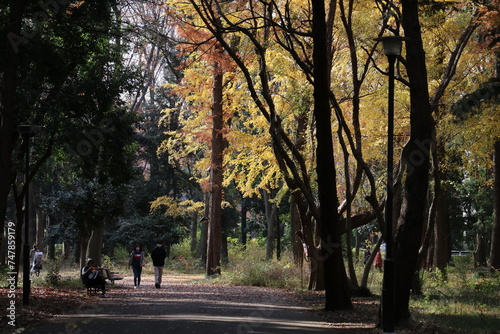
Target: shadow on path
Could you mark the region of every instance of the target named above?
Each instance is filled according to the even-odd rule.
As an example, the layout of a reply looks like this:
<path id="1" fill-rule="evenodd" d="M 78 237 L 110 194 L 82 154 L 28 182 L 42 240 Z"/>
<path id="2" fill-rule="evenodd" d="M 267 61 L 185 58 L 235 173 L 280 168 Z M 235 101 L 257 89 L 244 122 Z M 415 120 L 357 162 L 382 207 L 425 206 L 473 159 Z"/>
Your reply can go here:
<path id="1" fill-rule="evenodd" d="M 23 333 L 29 334 L 60 333 L 91 333 L 95 334 L 134 333 L 174 333 L 178 334 L 191 333 L 218 333 L 222 334 L 263 333 L 297 334 L 332 333 L 327 323 L 318 320 L 316 316 L 305 308 L 296 306 L 289 294 L 280 290 L 254 287 L 237 287 L 214 285 L 178 284 L 165 285 L 162 289 L 155 289 L 151 284 L 136 290 L 125 285 L 120 288 L 110 290 L 110 298 L 104 299 L 97 297 L 95 304 L 80 310 L 68 310 L 68 313 L 44 323 L 28 327 Z"/>

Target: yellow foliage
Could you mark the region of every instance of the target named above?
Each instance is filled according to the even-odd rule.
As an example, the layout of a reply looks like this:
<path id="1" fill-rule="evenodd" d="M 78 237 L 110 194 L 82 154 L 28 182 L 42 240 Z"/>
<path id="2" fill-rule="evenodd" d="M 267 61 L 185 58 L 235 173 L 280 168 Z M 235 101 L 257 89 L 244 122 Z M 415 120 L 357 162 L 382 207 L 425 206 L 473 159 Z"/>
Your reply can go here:
<path id="1" fill-rule="evenodd" d="M 174 113 L 180 113 L 183 129 L 169 134 L 169 140 L 162 144 L 158 154 L 168 151 L 172 160 L 179 164 L 192 158 L 199 182 L 206 186 L 207 169 L 210 165 L 212 86 L 214 62 L 222 64 L 224 78 L 224 135 L 228 145 L 224 152 L 224 185 L 234 183 L 245 196 L 260 196 L 261 189 L 282 189 L 282 176 L 275 157 L 269 132 L 269 122 L 261 113 L 249 95 L 246 78 L 224 53 L 216 52 L 217 44 L 189 2 L 175 0 L 168 3 L 166 14 L 176 19 L 178 36 L 185 41 L 178 50 L 185 58 L 182 81 L 168 86 L 180 99 L 179 105 L 172 109 L 163 110 L 166 121 Z M 331 87 L 350 131 L 354 131 L 355 120 L 360 122 L 361 153 L 379 181 L 383 179 L 387 144 L 387 77 L 379 72 L 386 71 L 387 59 L 379 50 L 369 55 L 382 23 L 378 9 L 373 1 L 361 0 L 352 3 L 351 26 L 346 29 L 337 10 L 332 33 L 332 58 Z M 313 110 L 313 87 L 294 58 L 277 43 L 272 33 L 264 42 L 263 29 L 255 29 L 252 36 L 261 41 L 266 48 L 266 63 L 273 101 L 284 131 L 294 140 L 301 138 L 304 143 L 301 149 L 312 180 L 315 172 L 315 140 Z M 466 147 L 481 154 L 481 163 L 486 163 L 488 139 L 498 135 L 498 121 L 493 110 L 486 118 L 471 120 L 462 126 L 454 126 L 446 115 L 456 101 L 492 76 L 492 55 L 472 43 L 467 46 L 457 67 L 457 74 L 440 101 L 440 111 L 436 114 L 438 138 L 444 139 L 459 135 L 459 131 L 469 134 L 473 144 Z M 473 14 L 475 8 L 468 2 L 442 6 L 438 10 L 422 6 L 421 21 L 428 67 L 428 76 L 431 97 L 439 87 L 456 43 Z M 399 159 L 400 153 L 410 134 L 409 112 L 410 108 L 409 87 L 397 80 L 395 90 L 395 159 Z M 220 3 L 221 9 L 229 22 L 243 28 L 264 27 L 263 15 L 250 20 L 251 10 L 262 11 L 262 3 L 242 0 Z M 234 30 L 228 39 L 246 66 L 259 94 L 260 90 L 259 77 L 260 65 L 253 46 L 246 35 Z M 288 2 L 277 2 L 278 7 L 287 3 L 293 27 L 302 32 L 309 32 L 310 4 L 307 0 Z M 334 145 L 337 168 L 340 172 L 339 193 L 345 195 L 344 178 L 353 176 L 356 166 L 350 151 L 350 171 L 346 174 L 343 169 L 343 153 L 337 136 L 338 120 L 332 115 L 332 126 L 335 133 Z M 301 36 L 304 47 L 296 50 L 300 60 L 311 60 L 311 36 Z M 308 120 L 304 133 L 297 133 L 297 120 L 300 116 Z M 397 64 L 397 78 L 408 80 L 403 65 Z M 354 51 L 347 38 L 349 32 L 353 33 Z M 488 126 L 481 126 L 485 119 L 489 119 Z M 357 82 L 361 84 L 359 92 L 355 92 Z"/>
<path id="2" fill-rule="evenodd" d="M 164 210 L 163 214 L 167 216 L 174 217 L 184 216 L 187 214 L 197 213 L 201 216 L 203 214 L 204 204 L 203 202 L 198 202 L 190 200 L 179 201 L 171 197 L 167 196 L 161 196 L 156 199 L 151 203 L 150 208 L 151 212 Z"/>

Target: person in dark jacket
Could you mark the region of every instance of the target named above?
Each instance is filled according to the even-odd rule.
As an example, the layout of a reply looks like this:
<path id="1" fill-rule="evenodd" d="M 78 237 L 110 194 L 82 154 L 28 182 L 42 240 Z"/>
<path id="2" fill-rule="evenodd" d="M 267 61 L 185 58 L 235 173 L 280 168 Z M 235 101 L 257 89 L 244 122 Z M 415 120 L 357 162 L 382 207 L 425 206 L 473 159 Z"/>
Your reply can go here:
<path id="1" fill-rule="evenodd" d="M 102 293 L 102 297 L 107 297 L 106 293 L 105 284 L 106 284 L 105 280 L 99 273 L 93 259 L 88 259 L 86 265 L 82 268 L 81 273 L 82 280 L 86 288 L 87 287 L 97 287 L 101 289 Z"/>
<path id="2" fill-rule="evenodd" d="M 153 263 L 155 279 L 155 286 L 158 290 L 159 289 L 161 285 L 164 266 L 165 265 L 166 251 L 163 246 L 163 242 L 159 241 L 158 241 L 155 246 L 151 253 L 151 258 Z"/>
<path id="3" fill-rule="evenodd" d="M 142 246 L 138 243 L 135 247 L 135 249 L 131 252 L 130 257 L 130 263 L 129 263 L 132 268 L 134 276 L 134 288 L 138 288 L 140 286 L 141 278 L 142 268 L 144 265 L 145 254 L 142 250 Z"/>

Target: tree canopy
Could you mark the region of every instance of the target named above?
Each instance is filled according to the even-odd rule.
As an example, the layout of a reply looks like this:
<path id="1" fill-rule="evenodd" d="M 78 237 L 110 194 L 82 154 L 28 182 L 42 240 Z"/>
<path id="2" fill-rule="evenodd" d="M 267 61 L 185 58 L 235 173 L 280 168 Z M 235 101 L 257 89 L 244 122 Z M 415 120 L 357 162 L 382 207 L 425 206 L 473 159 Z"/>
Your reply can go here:
<path id="1" fill-rule="evenodd" d="M 168 1 L 67 1 L 37 2 L 11 0 L 0 15 L 3 32 L 1 75 L 0 214 L 6 221 L 17 220 L 17 235 L 20 239 L 23 217 L 22 200 L 33 183 L 36 209 L 46 214 L 47 244 L 71 243 L 76 260 L 101 256 L 103 240 L 105 253 L 119 245 L 126 248 L 160 239 L 170 245 L 190 237 L 202 260 L 215 261 L 206 267 L 220 274 L 218 253 L 230 237 L 239 237 L 242 243 L 252 231 L 245 219 L 263 217 L 270 257 L 282 215 L 287 216 L 288 239 L 297 259 L 305 248 L 311 256 L 309 289 L 326 289 L 326 309 L 350 308 L 349 290 L 366 288 L 367 273 L 359 284 L 353 267 L 353 250 L 364 246 L 356 236 L 381 232 L 378 248 L 388 233 L 383 213 L 389 200 L 393 211 L 397 278 L 397 320 L 405 322 L 415 269 L 444 268 L 451 258 L 451 247 L 479 248 L 478 235 L 488 234 L 480 246 L 498 255 L 498 243 L 488 241 L 490 233 L 499 222 L 494 218 L 496 189 L 493 157 L 500 133 L 498 98 L 500 93 L 499 16 L 497 0 L 485 2 L 343 1 Z M 387 58 L 374 38 L 388 35 L 405 36 L 404 51 L 395 58 L 395 137 L 387 139 Z M 17 129 L 20 124 L 41 125 L 44 131 L 32 138 L 33 152 L 25 152 Z M 394 184 L 386 185 L 387 140 L 394 141 Z M 29 153 L 32 161 L 28 182 L 21 181 L 23 158 Z M 386 198 L 387 185 L 393 187 L 393 198 Z M 485 265 L 487 260 L 478 255 L 477 262 Z"/>

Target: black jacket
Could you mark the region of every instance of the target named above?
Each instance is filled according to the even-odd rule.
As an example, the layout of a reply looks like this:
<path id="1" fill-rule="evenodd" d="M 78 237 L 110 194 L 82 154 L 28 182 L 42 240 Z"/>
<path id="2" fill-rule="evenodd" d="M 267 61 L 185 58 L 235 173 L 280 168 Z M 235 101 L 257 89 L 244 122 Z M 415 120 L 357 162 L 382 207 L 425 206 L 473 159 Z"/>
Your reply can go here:
<path id="1" fill-rule="evenodd" d="M 165 263 L 166 253 L 165 249 L 163 247 L 155 246 L 151 253 L 151 257 L 153 264 L 153 266 L 164 266 Z"/>

